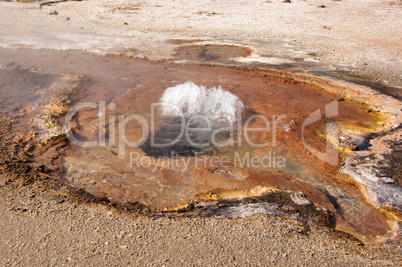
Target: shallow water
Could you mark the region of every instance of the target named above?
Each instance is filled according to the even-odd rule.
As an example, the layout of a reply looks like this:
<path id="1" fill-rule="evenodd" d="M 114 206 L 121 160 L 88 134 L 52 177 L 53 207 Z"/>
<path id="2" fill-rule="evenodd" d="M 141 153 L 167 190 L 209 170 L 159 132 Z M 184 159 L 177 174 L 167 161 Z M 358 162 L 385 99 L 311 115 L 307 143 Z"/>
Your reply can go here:
<path id="1" fill-rule="evenodd" d="M 165 63 L 156 63 L 116 57 L 102 57 L 77 51 L 27 50 L 10 50 L 0 49 L 0 65 L 17 64 L 24 68 L 36 68 L 43 72 L 35 75 L 66 74 L 86 77 L 81 89 L 72 96 L 73 104 L 92 103 L 96 108 L 81 109 L 74 117 L 71 126 L 75 137 L 81 141 L 97 141 L 99 145 L 92 147 L 82 147 L 71 144 L 64 149 L 61 157 L 62 171 L 54 167 L 54 175 L 77 187 L 83 188 L 93 195 L 104 196 L 115 202 L 138 201 L 148 206 L 160 209 L 185 203 L 196 196 L 217 189 L 249 189 L 257 185 L 263 185 L 302 191 L 312 200 L 321 204 L 333 213 L 337 223 L 365 235 L 385 234 L 389 229 L 384 216 L 366 203 L 356 187 L 336 177 L 337 166 L 333 166 L 317 159 L 307 151 L 301 140 L 302 125 L 306 118 L 317 109 L 325 110 L 325 105 L 334 101 L 338 97 L 311 87 L 270 79 L 256 73 L 241 70 L 213 67 L 187 66 Z M 223 148 L 206 156 L 178 158 L 174 157 L 160 159 L 147 156 L 141 148 L 122 144 L 121 137 L 122 130 L 111 122 L 135 114 L 142 117 L 147 125 L 151 125 L 152 115 L 151 103 L 158 103 L 166 88 L 189 81 L 208 87 L 220 86 L 235 95 L 255 114 L 260 114 L 268 118 L 269 130 L 251 132 L 250 139 L 255 143 L 267 143 L 268 147 L 258 148 L 246 143 L 244 137 L 237 140 L 236 145 Z M 339 115 L 333 118 L 342 124 L 369 127 L 375 124 L 376 118 L 363 106 L 342 100 L 339 104 Z M 317 137 L 316 132 L 325 122 L 325 118 L 308 126 L 305 131 L 305 141 L 311 146 L 323 152 L 326 144 L 322 138 Z M 140 141 L 144 128 L 139 121 L 133 120 L 126 124 L 124 142 Z M 9 90 L 5 108 L 11 108 L 18 95 Z M 23 86 L 23 82 L 8 85 L 12 88 L 17 88 L 26 93 L 32 93 L 32 88 Z M 245 159 L 260 159 L 265 157 L 265 164 L 239 164 Z M 251 128 L 267 128 L 263 120 L 257 119 L 250 123 Z M 51 156 L 44 154 L 35 159 L 39 162 L 47 162 Z M 156 129 L 161 126 L 160 115 L 156 108 Z M 227 157 L 228 162 L 224 164 L 210 163 Z M 31 77 L 29 71 L 26 76 L 16 75 L 10 78 Z M 104 124 L 98 119 L 104 115 L 105 120 Z M 28 103 L 35 100 L 27 98 Z"/>

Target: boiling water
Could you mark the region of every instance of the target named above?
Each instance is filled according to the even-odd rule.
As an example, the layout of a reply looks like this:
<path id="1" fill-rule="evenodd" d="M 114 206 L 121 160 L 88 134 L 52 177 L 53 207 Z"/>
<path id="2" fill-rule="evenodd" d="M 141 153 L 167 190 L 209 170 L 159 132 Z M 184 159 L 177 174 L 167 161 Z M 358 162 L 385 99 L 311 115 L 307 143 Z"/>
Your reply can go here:
<path id="1" fill-rule="evenodd" d="M 159 101 L 161 108 L 161 115 L 166 117 L 158 131 L 152 132 L 145 144 L 140 146 L 149 156 L 158 157 L 165 156 L 169 157 L 182 156 L 194 156 L 204 154 L 212 154 L 218 147 L 223 146 L 231 140 L 238 136 L 233 134 L 239 122 L 242 118 L 244 106 L 241 100 L 237 98 L 234 94 L 224 90 L 219 86 L 218 88 L 214 87 L 208 89 L 204 86 L 199 86 L 188 80 L 188 82 L 167 88 Z M 152 140 L 154 144 L 163 144 L 163 147 L 152 144 Z"/>
<path id="2" fill-rule="evenodd" d="M 244 107 L 243 103 L 233 94 L 222 89 L 221 86 L 208 89 L 204 86 L 199 86 L 190 81 L 186 82 L 186 83 L 167 88 L 161 99 L 163 114 L 170 116 L 202 116 L 214 123 L 223 123 L 228 122 L 232 123 L 237 121 L 239 112 L 241 112 Z"/>

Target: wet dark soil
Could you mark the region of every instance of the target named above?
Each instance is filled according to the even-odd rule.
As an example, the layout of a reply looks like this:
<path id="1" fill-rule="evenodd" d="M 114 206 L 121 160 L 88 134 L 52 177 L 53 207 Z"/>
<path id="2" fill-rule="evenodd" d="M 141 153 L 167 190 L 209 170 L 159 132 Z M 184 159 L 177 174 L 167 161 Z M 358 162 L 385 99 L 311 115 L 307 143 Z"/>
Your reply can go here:
<path id="1" fill-rule="evenodd" d="M 382 169 L 383 174 L 387 177 L 389 177 L 396 183 L 401 186 L 402 186 L 402 171 L 401 173 L 402 165 L 402 142 L 394 142 L 390 141 L 390 145 L 395 148 L 395 149 L 392 154 L 388 158 L 386 163 L 387 167 L 383 168 Z"/>
<path id="2" fill-rule="evenodd" d="M 203 62 L 226 62 L 233 58 L 249 56 L 252 52 L 249 48 L 237 46 L 215 45 L 201 45 L 197 46 L 196 45 L 192 46 L 181 46 L 175 50 L 175 58 L 182 60 L 187 60 Z"/>
<path id="3" fill-rule="evenodd" d="M 311 71 L 310 73 L 317 75 L 324 76 L 328 76 L 347 81 L 357 84 L 367 86 L 382 94 L 390 96 L 398 100 L 402 101 L 402 89 L 385 85 L 385 84 L 379 81 L 373 80 L 371 77 L 352 74 L 349 72 L 338 70 L 334 71 L 324 71 L 326 72 L 318 71 Z"/>

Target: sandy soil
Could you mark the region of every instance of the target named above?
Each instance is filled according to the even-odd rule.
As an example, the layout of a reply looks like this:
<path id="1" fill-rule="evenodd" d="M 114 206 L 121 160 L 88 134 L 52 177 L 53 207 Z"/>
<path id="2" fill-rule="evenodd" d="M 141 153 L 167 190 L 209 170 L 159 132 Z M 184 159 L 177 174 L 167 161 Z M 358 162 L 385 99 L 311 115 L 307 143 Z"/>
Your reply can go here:
<path id="1" fill-rule="evenodd" d="M 300 226 L 294 220 L 273 216 L 256 216 L 251 219 L 236 220 L 207 218 L 162 219 L 122 216 L 98 205 L 79 205 L 50 196 L 41 192 L 40 188 L 33 186 L 27 186 L 20 188 L 0 188 L 0 234 L 0 265 L 5 266 L 165 266 L 265 266 L 270 265 L 331 266 L 335 264 L 353 266 L 383 266 L 400 264 L 402 259 L 400 246 L 393 244 L 389 245 L 385 244 L 380 247 L 363 247 L 360 242 L 341 237 L 325 228 L 311 225 L 311 230 L 307 234 L 299 233 Z"/>
<path id="2" fill-rule="evenodd" d="M 53 6 L 44 6 L 40 9 L 38 3 L 26 4 L 11 2 L 0 2 L 1 30 L 0 47 L 21 47 L 67 49 L 81 49 L 103 53 L 121 51 L 132 51 L 133 55 L 157 59 L 171 57 L 174 49 L 180 41 L 167 41 L 172 39 L 195 40 L 211 43 L 244 45 L 251 47 L 254 51 L 255 60 L 277 65 L 291 63 L 295 69 L 312 70 L 342 70 L 367 76 L 393 86 L 401 86 L 401 48 L 402 9 L 400 0 L 345 0 L 341 1 L 321 0 L 295 0 L 285 4 L 283 0 L 223 1 L 189 0 L 165 1 L 155 0 L 137 1 L 119 0 L 115 1 L 100 0 L 96 1 L 63 2 Z M 57 15 L 50 15 L 53 11 L 57 11 Z"/>
<path id="3" fill-rule="evenodd" d="M 160 1 L 156 0 L 136 1 L 120 0 L 114 1 L 101 0 L 97 1 L 70 1 L 40 8 L 38 3 L 0 2 L 0 46 L 10 48 L 81 49 L 104 54 L 125 52 L 127 55 L 152 59 L 174 58 L 177 46 L 199 43 L 238 45 L 250 47 L 254 53 L 245 62 L 254 61 L 292 70 L 315 71 L 341 70 L 353 74 L 361 75 L 394 87 L 402 87 L 401 41 L 402 15 L 401 1 L 353 0 L 336 1 L 322 0 L 293 1 L 285 4 L 282 0 L 262 1 Z M 82 265 L 195 265 L 313 265 L 397 265 L 402 263 L 400 242 L 364 247 L 358 242 L 342 237 L 328 229 L 312 225 L 308 235 L 298 233 L 298 224 L 290 219 L 271 216 L 257 216 L 244 220 L 212 219 L 197 218 L 189 219 L 158 219 L 122 216 L 105 207 L 96 205 L 78 205 L 73 200 L 63 201 L 46 193 L 32 185 L 21 187 L 3 184 L 0 188 L 0 261 L 3 266 Z"/>

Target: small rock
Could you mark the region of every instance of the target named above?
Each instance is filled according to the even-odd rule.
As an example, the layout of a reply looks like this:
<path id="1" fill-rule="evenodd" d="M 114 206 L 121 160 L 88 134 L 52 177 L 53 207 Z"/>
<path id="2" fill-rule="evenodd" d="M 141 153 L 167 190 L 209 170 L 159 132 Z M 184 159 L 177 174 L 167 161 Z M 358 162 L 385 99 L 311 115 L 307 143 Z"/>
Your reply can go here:
<path id="1" fill-rule="evenodd" d="M 48 15 L 58 15 L 58 12 L 55 10 L 49 13 L 51 14 Z"/>
<path id="2" fill-rule="evenodd" d="M 390 178 L 386 177 L 382 178 L 381 177 L 381 181 L 385 184 L 394 184 L 394 180 Z"/>
<path id="3" fill-rule="evenodd" d="M 286 205 L 278 209 L 285 212 L 287 212 L 292 213 L 297 211 L 296 208 L 295 208 L 291 206 Z"/>
<path id="4" fill-rule="evenodd" d="M 122 245 L 124 246 L 120 246 L 120 248 L 125 249 L 129 246 L 126 245 Z"/>
<path id="5" fill-rule="evenodd" d="M 310 205 L 311 203 L 308 199 L 299 194 L 295 193 L 292 193 L 290 196 L 290 197 L 295 204 L 300 205 Z"/>

